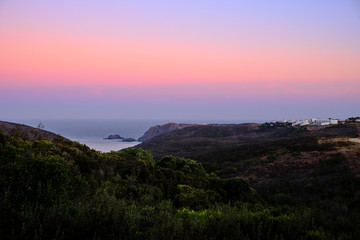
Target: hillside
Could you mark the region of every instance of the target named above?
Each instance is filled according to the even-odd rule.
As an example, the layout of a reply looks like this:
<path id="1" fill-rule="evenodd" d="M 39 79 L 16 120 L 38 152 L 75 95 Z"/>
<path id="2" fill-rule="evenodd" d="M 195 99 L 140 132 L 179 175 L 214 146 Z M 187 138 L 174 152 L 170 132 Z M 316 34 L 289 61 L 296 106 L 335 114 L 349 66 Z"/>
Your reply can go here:
<path id="1" fill-rule="evenodd" d="M 330 137 L 334 136 L 353 137 L 357 137 L 360 132 L 360 124 L 354 124 L 339 125 L 327 127 L 315 127 L 311 126 L 307 128 L 303 127 L 262 127 L 261 124 L 251 123 L 246 124 L 232 124 L 200 125 L 172 131 L 155 137 L 138 145 L 140 147 L 152 151 L 155 157 L 158 158 L 166 154 L 184 157 L 190 157 L 199 160 L 204 156 L 215 154 L 218 151 L 222 151 L 225 149 L 229 149 L 246 144 L 256 144 L 265 141 L 270 141 L 282 139 L 292 139 L 306 137 Z"/>
<path id="2" fill-rule="evenodd" d="M 32 141 L 37 140 L 47 140 L 52 141 L 55 139 L 60 138 L 64 138 L 61 136 L 45 130 L 21 124 L 14 123 L 2 121 L 0 121 L 0 132 L 16 137 L 18 137 L 24 140 L 28 140 Z"/>
<path id="3" fill-rule="evenodd" d="M 148 129 L 144 134 L 144 135 L 139 138 L 138 141 L 144 142 L 152 138 L 175 130 L 197 125 L 199 124 L 191 124 L 179 123 L 181 124 L 171 122 L 166 124 L 153 126 Z"/>
<path id="4" fill-rule="evenodd" d="M 293 128 L 274 129 L 261 127 L 257 124 L 196 126 L 178 130 L 153 138 L 157 141 L 168 138 L 168 134 L 174 136 L 173 141 L 182 149 L 181 140 L 191 144 L 193 139 L 203 143 L 192 146 L 200 151 L 188 150 L 175 152 L 193 154 L 198 161 L 174 156 L 157 156 L 156 161 L 150 151 L 139 148 L 128 148 L 119 152 L 101 153 L 75 142 L 59 137 L 48 140 L 29 141 L 0 132 L 0 239 L 268 239 L 292 239 L 299 240 L 322 239 L 360 239 L 360 233 L 360 146 L 356 124 L 333 128 L 323 128 L 315 131 Z M 164 144 L 160 150 L 165 152 L 168 145 Z M 143 143 L 151 143 L 152 139 Z"/>
<path id="5" fill-rule="evenodd" d="M 352 176 L 357 180 L 360 175 L 360 141 L 359 137 L 360 124 L 351 124 L 326 127 L 316 127 L 305 128 L 283 127 L 278 128 L 272 127 L 263 128 L 258 124 L 240 124 L 238 125 L 220 125 L 198 126 L 174 131 L 154 138 L 139 145 L 139 147 L 152 151 L 156 159 L 164 155 L 171 155 L 190 158 L 194 159 L 202 163 L 208 172 L 213 172 L 222 177 L 230 177 L 241 176 L 249 179 L 251 186 L 268 198 L 277 193 L 282 189 L 291 186 L 292 190 L 299 189 L 292 192 L 293 198 L 300 197 L 310 199 L 313 191 L 316 195 L 327 191 L 334 194 L 340 189 L 336 189 L 334 182 L 344 177 Z M 332 184 L 333 187 L 322 186 Z"/>
<path id="6" fill-rule="evenodd" d="M 94 151 L 81 144 L 58 138 L 51 142 L 46 140 L 26 141 L 0 133 L 0 195 L 0 239 L 223 239 L 234 239 L 241 237 L 245 239 L 271 239 L 278 235 L 286 238 L 299 239 L 294 232 L 306 236 L 321 226 L 305 224 L 301 230 L 295 223 L 307 217 L 301 213 L 290 218 L 284 213 L 271 213 L 265 206 L 260 208 L 261 198 L 249 185 L 246 179 L 238 178 L 222 179 L 214 175 L 207 174 L 201 164 L 189 159 L 170 157 L 165 157 L 155 163 L 150 152 L 135 148 L 105 154 Z M 278 224 L 287 225 L 287 230 L 278 229 Z M 258 230 L 264 223 L 268 226 Z"/>

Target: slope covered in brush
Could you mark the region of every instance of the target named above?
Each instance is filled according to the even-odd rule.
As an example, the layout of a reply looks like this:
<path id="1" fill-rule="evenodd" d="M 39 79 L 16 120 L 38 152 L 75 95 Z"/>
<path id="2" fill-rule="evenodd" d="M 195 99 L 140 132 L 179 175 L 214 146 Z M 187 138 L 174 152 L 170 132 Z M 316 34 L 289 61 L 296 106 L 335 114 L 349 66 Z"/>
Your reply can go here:
<path id="1" fill-rule="evenodd" d="M 350 189 L 359 189 L 358 179 L 344 170 L 339 173 L 344 181 L 340 185 L 345 189 L 336 189 L 336 195 L 320 195 L 312 201 L 302 200 L 294 201 L 292 182 L 289 182 L 289 188 L 280 188 L 279 192 L 269 197 L 258 193 L 250 186 L 252 182 L 240 177 L 219 178 L 215 172 L 209 174 L 199 162 L 186 158 L 170 156 L 164 156 L 155 162 L 151 152 L 136 148 L 110 153 L 101 153 L 90 149 L 84 145 L 61 138 L 55 138 L 51 141 L 45 140 L 26 141 L 0 132 L 0 235 L 2 239 L 240 239 L 356 239 L 360 238 L 359 227 L 359 193 Z M 345 160 L 339 161 L 335 157 L 332 161 L 335 166 L 343 166 Z M 301 152 L 308 146 L 293 146 Z M 324 170 L 333 171 L 332 165 Z M 348 179 L 343 178 L 346 172 Z M 236 152 L 228 154 L 236 156 Z"/>

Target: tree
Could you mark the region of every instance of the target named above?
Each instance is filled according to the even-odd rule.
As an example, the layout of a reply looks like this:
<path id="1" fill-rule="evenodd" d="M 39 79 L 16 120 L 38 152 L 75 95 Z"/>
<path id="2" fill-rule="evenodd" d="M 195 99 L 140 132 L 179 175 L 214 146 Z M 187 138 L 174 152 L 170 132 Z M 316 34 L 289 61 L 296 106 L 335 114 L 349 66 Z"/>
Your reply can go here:
<path id="1" fill-rule="evenodd" d="M 38 129 L 44 129 L 45 127 L 45 125 L 40 122 L 37 126 Z"/>

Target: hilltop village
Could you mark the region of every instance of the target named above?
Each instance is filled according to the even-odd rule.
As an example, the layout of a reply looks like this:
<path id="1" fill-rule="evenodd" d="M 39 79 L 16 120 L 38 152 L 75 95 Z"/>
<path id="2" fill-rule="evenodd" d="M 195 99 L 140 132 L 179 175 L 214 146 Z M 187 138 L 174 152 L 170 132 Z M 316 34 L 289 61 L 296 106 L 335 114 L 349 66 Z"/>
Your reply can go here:
<path id="1" fill-rule="evenodd" d="M 315 118 L 300 120 L 293 119 L 291 120 L 287 120 L 285 119 L 281 121 L 272 121 L 268 123 L 270 126 L 281 125 L 302 126 L 313 125 L 327 126 L 325 125 L 335 125 L 339 124 L 352 123 L 356 122 L 360 123 L 360 117 L 352 117 L 345 120 L 329 118 Z"/>

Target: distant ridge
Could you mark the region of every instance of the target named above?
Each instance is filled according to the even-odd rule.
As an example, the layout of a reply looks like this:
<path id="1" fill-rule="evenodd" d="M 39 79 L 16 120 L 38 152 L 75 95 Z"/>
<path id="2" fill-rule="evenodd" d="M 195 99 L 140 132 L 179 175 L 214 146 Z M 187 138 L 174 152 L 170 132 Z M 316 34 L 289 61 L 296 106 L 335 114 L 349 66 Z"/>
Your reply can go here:
<path id="1" fill-rule="evenodd" d="M 34 141 L 37 140 L 47 140 L 52 141 L 57 138 L 65 139 L 65 138 L 59 135 L 42 129 L 36 128 L 22 124 L 8 122 L 4 121 L 0 121 L 0 132 L 2 132 L 10 136 L 17 137 L 18 137 L 24 140 Z"/>
<path id="2" fill-rule="evenodd" d="M 206 125 L 204 124 L 200 124 L 196 123 L 192 124 L 178 123 L 171 122 L 166 124 L 153 126 L 148 129 L 144 134 L 143 136 L 138 139 L 141 143 L 142 142 L 146 141 L 152 138 L 166 133 L 171 131 L 188 127 L 200 125 Z"/>
<path id="3" fill-rule="evenodd" d="M 241 145 L 248 144 L 258 144 L 265 141 L 271 141 L 283 139 L 292 139 L 308 137 L 359 137 L 360 133 L 360 124 L 349 124 L 329 126 L 289 127 L 269 127 L 263 128 L 261 124 L 255 123 L 247 123 L 243 124 L 211 124 L 204 126 L 194 126 L 181 129 L 174 131 L 169 131 L 163 134 L 153 137 L 137 146 L 150 151 L 154 154 L 155 158 L 159 158 L 165 155 L 171 155 L 199 160 L 204 156 L 208 157 L 220 150 L 235 148 Z"/>

